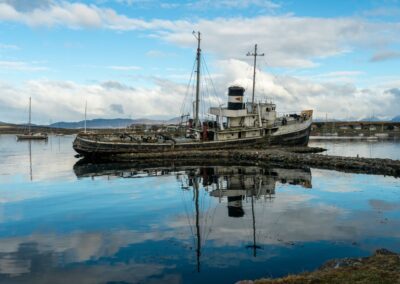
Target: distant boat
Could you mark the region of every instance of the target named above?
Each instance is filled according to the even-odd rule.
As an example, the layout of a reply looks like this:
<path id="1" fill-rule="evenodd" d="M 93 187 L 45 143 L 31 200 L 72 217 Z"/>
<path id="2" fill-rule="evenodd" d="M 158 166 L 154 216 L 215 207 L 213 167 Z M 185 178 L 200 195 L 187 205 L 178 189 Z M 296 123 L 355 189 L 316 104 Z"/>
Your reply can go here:
<path id="1" fill-rule="evenodd" d="M 46 140 L 48 139 L 48 135 L 45 133 L 33 133 L 31 130 L 31 96 L 29 99 L 29 109 L 28 128 L 28 132 L 25 132 L 27 133 L 17 135 L 17 140 Z"/>
<path id="2" fill-rule="evenodd" d="M 374 136 L 368 136 L 367 139 L 367 141 L 377 141 L 378 139 L 378 137 Z"/>
<path id="3" fill-rule="evenodd" d="M 377 133 L 373 135 L 379 139 L 384 139 L 389 137 L 389 134 L 387 133 Z"/>

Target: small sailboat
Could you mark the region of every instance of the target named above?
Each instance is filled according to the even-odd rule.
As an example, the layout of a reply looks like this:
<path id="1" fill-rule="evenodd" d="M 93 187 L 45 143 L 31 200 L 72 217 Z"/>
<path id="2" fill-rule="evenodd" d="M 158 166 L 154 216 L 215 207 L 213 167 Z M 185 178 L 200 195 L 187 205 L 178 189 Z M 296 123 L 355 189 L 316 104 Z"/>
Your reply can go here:
<path id="1" fill-rule="evenodd" d="M 46 140 L 48 139 L 48 135 L 46 133 L 42 133 L 38 132 L 36 133 L 32 132 L 31 127 L 31 96 L 29 99 L 29 109 L 28 128 L 28 132 L 25 132 L 27 133 L 17 135 L 17 140 Z"/>

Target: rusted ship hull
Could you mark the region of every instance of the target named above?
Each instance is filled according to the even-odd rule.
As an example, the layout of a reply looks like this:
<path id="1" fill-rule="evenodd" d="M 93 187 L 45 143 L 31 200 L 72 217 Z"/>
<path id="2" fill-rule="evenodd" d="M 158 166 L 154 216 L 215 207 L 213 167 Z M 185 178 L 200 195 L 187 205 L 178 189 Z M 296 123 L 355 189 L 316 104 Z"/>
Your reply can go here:
<path id="1" fill-rule="evenodd" d="M 307 146 L 309 141 L 309 137 L 311 132 L 311 123 L 308 127 L 302 130 L 297 131 L 284 134 L 276 135 L 272 135 L 269 140 L 269 144 L 272 145 L 293 146 Z"/>
<path id="2" fill-rule="evenodd" d="M 307 128 L 290 133 L 286 133 L 279 135 L 268 135 L 256 138 L 248 138 L 223 141 L 203 141 L 174 143 L 170 141 L 163 143 L 149 143 L 127 142 L 103 141 L 95 134 L 78 134 L 73 143 L 74 150 L 79 154 L 86 157 L 95 158 L 100 158 L 106 156 L 118 154 L 153 153 L 159 153 L 171 151 L 187 151 L 212 150 L 241 149 L 251 147 L 262 147 L 271 145 L 288 146 L 307 146 L 311 128 L 311 123 Z"/>

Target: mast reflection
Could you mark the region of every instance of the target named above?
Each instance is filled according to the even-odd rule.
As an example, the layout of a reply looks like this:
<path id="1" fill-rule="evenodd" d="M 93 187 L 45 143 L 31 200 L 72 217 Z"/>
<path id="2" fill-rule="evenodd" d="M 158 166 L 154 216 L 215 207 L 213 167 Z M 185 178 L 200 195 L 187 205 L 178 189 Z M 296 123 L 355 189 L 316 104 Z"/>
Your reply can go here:
<path id="1" fill-rule="evenodd" d="M 169 175 L 176 176 L 183 192 L 192 192 L 194 220 L 188 220 L 189 224 L 193 224 L 192 232 L 194 237 L 196 256 L 196 270 L 200 273 L 201 251 L 207 236 L 201 222 L 207 222 L 204 210 L 201 206 L 204 202 L 200 193 L 204 193 L 211 199 L 218 199 L 218 202 L 227 206 L 227 214 L 229 218 L 241 218 L 251 213 L 252 243 L 245 247 L 252 250 L 253 257 L 257 257 L 257 250 L 262 249 L 257 243 L 257 226 L 255 208 L 255 202 L 273 202 L 277 183 L 299 185 L 305 188 L 312 188 L 311 177 L 311 172 L 309 168 L 301 169 L 292 169 L 276 167 L 234 166 L 227 164 L 220 164 L 208 166 L 184 162 L 171 164 L 167 162 L 140 165 L 129 163 L 92 163 L 81 160 L 74 165 L 74 172 L 78 178 L 90 177 L 94 178 L 104 176 L 108 178 L 137 178 Z M 247 213 L 244 207 L 244 202 L 248 203 L 250 199 L 251 209 Z"/>

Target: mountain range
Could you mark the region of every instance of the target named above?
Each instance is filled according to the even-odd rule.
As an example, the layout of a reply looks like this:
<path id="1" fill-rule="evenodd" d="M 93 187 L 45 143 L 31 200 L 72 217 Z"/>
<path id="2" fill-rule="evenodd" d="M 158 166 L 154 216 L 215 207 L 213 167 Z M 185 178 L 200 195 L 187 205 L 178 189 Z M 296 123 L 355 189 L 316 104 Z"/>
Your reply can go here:
<path id="1" fill-rule="evenodd" d="M 400 122 L 400 115 L 396 116 L 391 119 L 380 119 L 380 118 L 375 116 L 361 119 L 351 119 L 348 121 L 352 121 L 371 122 L 377 122 L 381 121 L 390 122 Z M 314 118 L 313 121 L 316 122 L 324 122 L 327 121 L 323 118 Z M 339 119 L 328 119 L 328 122 L 336 122 L 345 121 L 347 120 Z"/>
<path id="2" fill-rule="evenodd" d="M 400 122 L 400 115 L 399 115 L 395 117 L 390 121 L 395 122 Z"/>
<path id="3" fill-rule="evenodd" d="M 87 128 L 125 128 L 131 125 L 147 125 L 176 124 L 180 122 L 180 117 L 176 117 L 174 118 L 165 120 L 155 119 L 142 118 L 138 119 L 127 119 L 123 118 L 109 119 L 97 119 L 87 120 L 86 123 Z M 76 122 L 58 122 L 47 125 L 46 127 L 60 128 L 73 129 L 84 128 L 84 121 L 80 121 Z M 400 122 L 400 115 L 398 115 L 389 120 L 381 120 L 378 118 L 374 117 L 372 119 L 363 119 L 359 121 L 382 121 Z M 325 122 L 325 119 L 315 118 L 313 122 Z M 0 125 L 12 125 L 14 124 L 4 122 L 0 122 Z M 331 121 L 342 121 L 344 120 L 328 120 Z M 25 125 L 24 123 L 20 125 Z M 39 124 L 35 126 L 40 126 Z"/>
<path id="4" fill-rule="evenodd" d="M 175 124 L 179 122 L 181 118 L 177 117 L 167 120 L 158 120 L 142 118 L 140 119 L 125 119 L 121 118 L 111 119 L 94 119 L 86 121 L 86 128 L 125 128 L 131 125 L 150 125 L 171 124 Z M 79 121 L 77 122 L 57 122 L 49 125 L 49 127 L 60 128 L 84 128 L 85 121 Z"/>

